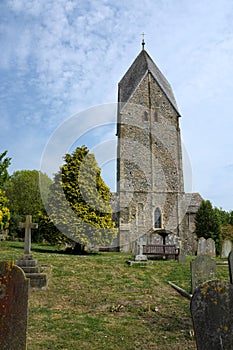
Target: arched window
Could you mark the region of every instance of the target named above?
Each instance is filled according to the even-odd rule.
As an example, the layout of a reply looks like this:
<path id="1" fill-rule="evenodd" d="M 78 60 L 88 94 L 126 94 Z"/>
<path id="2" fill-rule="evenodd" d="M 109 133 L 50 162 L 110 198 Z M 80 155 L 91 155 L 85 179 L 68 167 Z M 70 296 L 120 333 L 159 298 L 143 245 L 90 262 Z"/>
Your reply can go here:
<path id="1" fill-rule="evenodd" d="M 162 221 L 161 212 L 159 208 L 156 208 L 154 214 L 154 228 L 162 228 Z"/>

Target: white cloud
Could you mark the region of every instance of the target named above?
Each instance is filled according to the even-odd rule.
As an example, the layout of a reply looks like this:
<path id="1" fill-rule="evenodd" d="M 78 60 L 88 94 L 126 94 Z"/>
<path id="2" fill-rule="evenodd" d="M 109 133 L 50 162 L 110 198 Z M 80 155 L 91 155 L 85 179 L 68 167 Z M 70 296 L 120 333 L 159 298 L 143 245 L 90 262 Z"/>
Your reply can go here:
<path id="1" fill-rule="evenodd" d="M 0 92 L 2 117 L 1 132 L 8 130 L 10 139 L 20 143 L 26 142 L 27 127 L 29 129 L 37 150 L 34 157 L 40 157 L 39 151 L 48 139 L 51 132 L 68 117 L 81 110 L 100 103 L 117 102 L 117 84 L 140 50 L 141 32 L 145 32 L 146 48 L 173 86 L 182 115 L 182 133 L 193 164 L 195 177 L 194 182 L 197 189 L 205 187 L 212 172 L 216 172 L 215 155 L 218 153 L 220 166 L 227 164 L 227 149 L 232 149 L 231 132 L 233 125 L 231 111 L 233 45 L 233 3 L 228 0 L 198 0 L 194 2 L 183 0 L 172 2 L 160 0 L 129 1 L 117 3 L 112 0 L 55 0 L 6 0 L 0 4 L 1 21 L 0 26 L 0 67 L 1 81 Z M 9 144 L 17 158 L 17 147 L 13 147 Z M 230 141 L 225 145 L 225 137 Z M 206 173 L 206 163 L 209 169 Z M 2 133 L 1 140 L 5 139 Z"/>

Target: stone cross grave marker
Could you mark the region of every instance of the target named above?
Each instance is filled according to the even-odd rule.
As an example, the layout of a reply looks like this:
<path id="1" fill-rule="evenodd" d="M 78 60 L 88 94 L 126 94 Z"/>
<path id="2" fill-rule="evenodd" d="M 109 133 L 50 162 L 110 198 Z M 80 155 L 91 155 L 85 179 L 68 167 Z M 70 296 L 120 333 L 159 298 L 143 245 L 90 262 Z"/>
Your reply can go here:
<path id="1" fill-rule="evenodd" d="M 216 280 L 214 281 L 209 281 L 203 284 L 196 289 L 192 297 L 190 305 L 197 347 L 198 350 L 205 350 L 209 349 L 220 350 L 224 349 L 229 350 L 233 349 L 233 285 L 228 282 Z"/>
<path id="2" fill-rule="evenodd" d="M 20 221 L 19 226 L 21 228 L 25 228 L 25 232 L 24 249 L 24 254 L 26 255 L 30 255 L 31 253 L 31 230 L 32 228 L 36 229 L 38 228 L 38 224 L 36 223 L 32 223 L 32 216 L 30 215 L 26 215 L 26 219 L 25 223 L 21 223 Z"/>
<path id="3" fill-rule="evenodd" d="M 229 253 L 228 258 L 229 271 L 230 277 L 230 283 L 233 284 L 233 250 Z"/>
<path id="4" fill-rule="evenodd" d="M 212 280 L 216 278 L 216 262 L 209 257 L 205 255 L 200 255 L 192 261 L 191 262 L 190 266 L 191 274 L 191 284 L 192 294 L 197 286 L 198 287 L 201 284 L 209 280 Z"/>
<path id="5" fill-rule="evenodd" d="M 28 312 L 28 296 L 29 280 L 25 276 L 22 270 L 11 262 L 0 262 L 0 338 L 1 350 L 26 350 L 26 344 L 27 320 Z"/>
<path id="6" fill-rule="evenodd" d="M 145 255 L 143 255 L 143 238 L 141 238 L 143 237 L 139 238 L 138 242 L 138 246 L 137 251 L 138 253 L 135 257 L 135 261 L 145 261 L 147 260 L 147 256 Z"/>
<path id="7" fill-rule="evenodd" d="M 229 240 L 224 240 L 222 244 L 221 251 L 221 258 L 228 258 L 230 251 L 231 253 L 232 247 L 232 242 Z"/>

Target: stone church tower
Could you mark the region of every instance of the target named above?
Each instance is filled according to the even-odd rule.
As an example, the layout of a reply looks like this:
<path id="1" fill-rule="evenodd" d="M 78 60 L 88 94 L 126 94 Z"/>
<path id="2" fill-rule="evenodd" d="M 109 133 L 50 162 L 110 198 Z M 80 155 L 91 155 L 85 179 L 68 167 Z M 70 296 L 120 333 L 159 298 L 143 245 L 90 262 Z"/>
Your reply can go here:
<path id="1" fill-rule="evenodd" d="M 118 139 L 117 160 L 117 191 L 119 210 L 118 216 L 119 238 L 120 251 L 131 251 L 133 243 L 141 237 L 147 237 L 147 242 L 153 243 L 153 236 L 158 233 L 170 234 L 178 237 L 180 242 L 187 240 L 188 231 L 186 213 L 190 203 L 187 203 L 187 197 L 184 192 L 181 142 L 179 122 L 180 115 L 172 89 L 169 83 L 145 50 L 143 41 L 143 48 L 119 83 L 118 99 L 117 134 Z"/>

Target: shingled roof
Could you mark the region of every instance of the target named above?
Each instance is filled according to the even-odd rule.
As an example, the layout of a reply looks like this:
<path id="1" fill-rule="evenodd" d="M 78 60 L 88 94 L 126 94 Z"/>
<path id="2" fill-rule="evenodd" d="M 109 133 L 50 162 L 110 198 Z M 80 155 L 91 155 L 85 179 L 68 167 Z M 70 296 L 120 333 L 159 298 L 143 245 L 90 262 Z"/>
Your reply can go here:
<path id="1" fill-rule="evenodd" d="M 178 113 L 179 115 L 178 107 L 171 87 L 169 83 L 165 77 L 153 61 L 146 51 L 147 50 L 142 50 L 130 67 L 119 83 L 119 102 L 123 102 L 123 103 L 128 101 L 130 97 L 136 89 L 140 82 L 147 72 L 150 72 L 170 102 Z"/>

